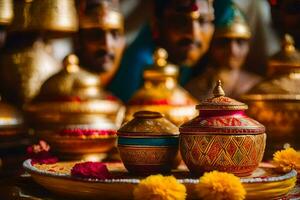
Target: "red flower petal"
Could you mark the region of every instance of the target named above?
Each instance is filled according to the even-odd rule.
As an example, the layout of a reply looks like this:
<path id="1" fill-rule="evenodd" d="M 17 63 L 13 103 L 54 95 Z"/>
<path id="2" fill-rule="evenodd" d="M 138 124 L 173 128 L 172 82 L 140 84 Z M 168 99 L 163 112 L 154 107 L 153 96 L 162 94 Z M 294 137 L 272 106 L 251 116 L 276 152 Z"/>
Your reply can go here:
<path id="1" fill-rule="evenodd" d="M 104 179 L 108 179 L 112 178 L 112 177 L 105 164 L 104 164 L 100 162 L 82 162 L 84 163 L 79 163 L 75 164 L 71 171 L 71 175 L 75 177 L 86 178 Z"/>

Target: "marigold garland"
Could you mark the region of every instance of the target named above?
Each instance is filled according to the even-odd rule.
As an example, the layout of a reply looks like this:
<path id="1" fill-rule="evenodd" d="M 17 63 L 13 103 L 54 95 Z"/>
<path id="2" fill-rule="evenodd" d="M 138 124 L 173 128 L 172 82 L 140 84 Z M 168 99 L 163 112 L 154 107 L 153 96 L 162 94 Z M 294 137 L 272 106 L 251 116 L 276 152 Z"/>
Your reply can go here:
<path id="1" fill-rule="evenodd" d="M 223 172 L 213 171 L 212 172 L 206 173 L 201 177 L 200 176 L 199 182 L 196 186 L 195 190 L 198 195 L 199 198 L 207 200 L 241 200 L 245 199 L 246 195 L 246 191 L 241 183 L 239 178 L 232 174 L 227 173 Z"/>
<path id="2" fill-rule="evenodd" d="M 165 177 L 161 175 L 152 175 L 142 180 L 134 190 L 133 192 L 134 198 L 136 200 L 184 200 L 186 197 L 186 190 L 185 186 L 177 181 L 175 177 L 171 176 L 167 176 Z"/>
<path id="3" fill-rule="evenodd" d="M 293 169 L 297 170 L 297 172 L 300 172 L 300 153 L 295 150 L 296 149 L 290 148 L 288 148 L 283 150 L 275 152 L 273 156 L 273 163 L 278 171 L 283 172 L 285 173 L 290 171 Z"/>

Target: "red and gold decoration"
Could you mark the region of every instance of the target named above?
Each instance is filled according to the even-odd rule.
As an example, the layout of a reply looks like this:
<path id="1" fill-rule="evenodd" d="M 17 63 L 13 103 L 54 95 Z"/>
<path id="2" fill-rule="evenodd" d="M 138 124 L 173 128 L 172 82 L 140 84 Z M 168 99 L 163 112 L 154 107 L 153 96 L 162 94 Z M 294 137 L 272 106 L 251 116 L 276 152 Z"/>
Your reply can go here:
<path id="1" fill-rule="evenodd" d="M 123 118 L 124 108 L 119 100 L 102 90 L 100 84 L 99 77 L 88 72 L 82 69 L 78 66 L 78 58 L 74 55 L 68 55 L 64 61 L 64 69 L 50 78 L 44 83 L 38 96 L 30 103 L 25 105 L 25 109 L 29 124 L 34 130 L 37 137 L 45 140 L 50 144 L 53 150 L 73 159 L 79 156 L 90 153 L 101 153 L 106 152 L 114 147 L 116 139 L 116 132 Z"/>
<path id="2" fill-rule="evenodd" d="M 299 50 L 295 49 L 293 40 L 290 35 L 285 35 L 282 44 L 282 49 L 269 60 L 269 70 L 270 77 L 253 87 L 247 94 L 242 96 L 242 98 L 249 106 L 248 114 L 265 125 L 267 130 L 268 136 L 267 142 L 268 146 L 266 155 L 267 159 L 272 157 L 272 153 L 283 148 L 287 144 L 298 149 L 300 148 L 299 124 L 300 120 L 300 106 L 299 101 L 300 87 L 299 89 L 300 81 L 300 55 Z"/>
<path id="3" fill-rule="evenodd" d="M 149 174 L 154 173 L 169 172 L 179 155 L 178 143 L 179 135 L 178 128 L 168 120 L 161 114 L 157 112 L 145 111 L 139 111 L 134 114 L 134 118 L 123 126 L 118 131 L 118 147 L 122 161 L 130 173 L 137 174 Z"/>
<path id="4" fill-rule="evenodd" d="M 180 128 L 180 150 L 182 157 L 190 171 L 195 174 L 201 174 L 208 171 L 215 170 L 232 173 L 238 176 L 248 176 L 257 168 L 262 159 L 265 150 L 266 140 L 265 127 L 256 121 L 246 116 L 244 112 L 247 108 L 247 105 L 230 98 L 226 97 L 221 85 L 221 81 L 218 81 L 216 86 L 213 92 L 214 96 L 203 101 L 196 107 L 200 112 L 199 116 L 184 124 Z"/>
<path id="5" fill-rule="evenodd" d="M 137 91 L 129 101 L 126 112 L 125 121 L 130 120 L 135 112 L 142 110 L 157 111 L 162 113 L 172 122 L 178 126 L 183 123 L 191 119 L 196 116 L 196 112 L 193 107 L 198 103 L 191 95 L 177 84 L 178 68 L 175 66 L 167 63 L 167 58 L 168 54 L 164 49 L 160 48 L 154 52 L 153 60 L 154 58 L 154 66 L 149 68 L 144 71 L 144 84 L 142 88 Z"/>

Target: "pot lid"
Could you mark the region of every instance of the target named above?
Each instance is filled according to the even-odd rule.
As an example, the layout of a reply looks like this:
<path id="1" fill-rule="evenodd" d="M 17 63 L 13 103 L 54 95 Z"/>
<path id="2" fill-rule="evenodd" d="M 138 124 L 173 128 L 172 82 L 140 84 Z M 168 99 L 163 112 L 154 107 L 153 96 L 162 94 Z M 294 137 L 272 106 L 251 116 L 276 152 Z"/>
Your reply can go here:
<path id="1" fill-rule="evenodd" d="M 270 77 L 254 86 L 248 93 L 242 96 L 242 99 L 247 100 L 245 101 L 252 100 L 300 100 L 300 53 L 294 46 L 294 42 L 291 36 L 286 34 L 284 38 L 282 46 L 282 50 L 273 56 L 270 60 L 269 71 Z"/>
<path id="2" fill-rule="evenodd" d="M 102 91 L 100 87 L 100 80 L 98 76 L 84 70 L 78 66 L 79 61 L 77 57 L 78 56 L 72 55 L 68 55 L 64 60 L 63 63 L 64 66 L 62 70 L 48 79 L 42 86 L 39 94 L 35 100 L 42 101 L 60 100 L 71 99 L 78 99 L 85 100 L 102 97 L 103 95 Z"/>
<path id="3" fill-rule="evenodd" d="M 261 82 L 252 88 L 247 94 L 243 95 L 242 94 L 242 99 L 246 101 L 251 100 L 300 100 L 300 87 L 299 89 L 300 81 L 300 73 L 295 72 L 291 72 L 291 73 L 279 76 L 272 77 Z"/>
<path id="4" fill-rule="evenodd" d="M 78 58 L 74 55 L 69 55 L 63 60 L 64 67 L 61 71 L 49 78 L 42 86 L 40 92 L 34 100 L 28 104 L 24 106 L 24 109 L 29 112 L 48 113 L 57 113 L 61 114 L 66 113 L 97 113 L 110 114 L 117 113 L 122 106 L 122 103 L 114 96 L 102 90 L 99 76 L 93 74 L 80 68 L 78 65 Z"/>
<path id="5" fill-rule="evenodd" d="M 4 103 L 0 100 L 0 130 L 3 129 L 9 128 L 18 127 L 23 125 L 23 118 L 21 114 L 17 109 L 12 106 L 8 104 Z"/>
<path id="6" fill-rule="evenodd" d="M 213 94 L 214 96 L 205 100 L 201 101 L 196 107 L 196 109 L 201 110 L 245 110 L 249 107 L 247 105 L 243 103 L 233 99 L 225 96 L 225 93 L 222 87 L 222 84 L 220 80 L 218 80 L 215 87 L 213 91 Z"/>
<path id="7" fill-rule="evenodd" d="M 284 38 L 283 38 L 281 50 L 270 58 L 269 63 L 269 73 L 273 73 L 277 71 L 287 71 L 293 69 L 300 69 L 300 53 L 295 47 L 293 38 L 289 34 L 285 34 Z"/>
<path id="8" fill-rule="evenodd" d="M 162 48 L 157 48 L 159 49 L 156 49 L 153 55 L 153 59 L 154 63 L 153 66 L 152 66 L 144 71 L 144 78 L 147 79 L 157 79 L 165 77 L 177 77 L 179 72 L 177 66 L 171 64 L 167 62 L 168 54 L 166 50 Z"/>
<path id="9" fill-rule="evenodd" d="M 134 114 L 134 118 L 121 127 L 118 131 L 118 135 L 127 136 L 166 136 L 179 135 L 178 127 L 165 118 L 164 117 L 161 113 L 157 112 L 147 111 L 139 111 Z"/>

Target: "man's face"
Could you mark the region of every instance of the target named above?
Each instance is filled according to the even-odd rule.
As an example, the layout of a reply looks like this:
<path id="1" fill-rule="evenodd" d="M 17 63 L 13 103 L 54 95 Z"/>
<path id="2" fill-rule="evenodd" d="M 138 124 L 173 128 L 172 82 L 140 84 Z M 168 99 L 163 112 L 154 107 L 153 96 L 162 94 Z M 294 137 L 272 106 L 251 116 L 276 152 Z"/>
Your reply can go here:
<path id="1" fill-rule="evenodd" d="M 211 51 L 211 59 L 216 63 L 217 67 L 224 67 L 228 69 L 240 69 L 244 63 L 245 60 L 247 56 L 249 49 L 249 43 L 247 39 L 237 38 L 216 38 L 212 40 Z"/>
<path id="2" fill-rule="evenodd" d="M 159 39 L 163 48 L 167 50 L 169 54 L 169 60 L 174 63 L 181 65 L 192 66 L 196 64 L 207 51 L 209 46 L 214 29 L 213 22 L 213 11 L 210 7 L 209 3 L 204 0 L 199 0 L 194 3 L 198 9 L 195 11 L 189 13 L 179 12 L 174 11 L 170 8 L 166 10 L 162 19 L 157 19 L 160 21 L 158 26 L 160 37 Z"/>
<path id="3" fill-rule="evenodd" d="M 91 29 L 82 29 L 79 31 L 80 49 L 80 54 L 81 60 L 85 68 L 92 72 L 101 73 L 111 71 L 115 71 L 119 65 L 123 50 L 125 45 L 124 36 L 121 30 L 115 29 L 89 28 Z"/>

